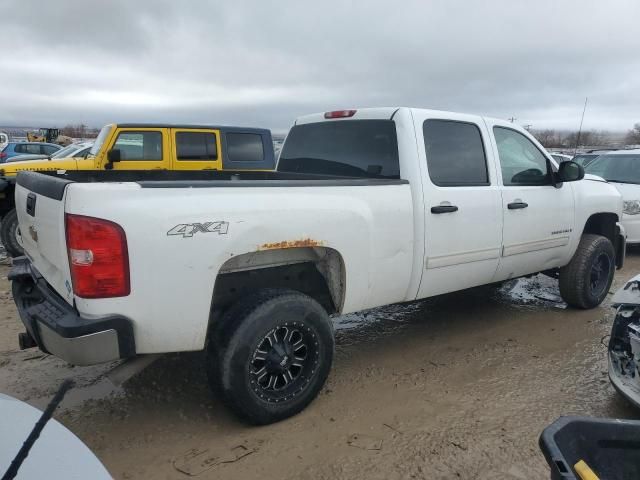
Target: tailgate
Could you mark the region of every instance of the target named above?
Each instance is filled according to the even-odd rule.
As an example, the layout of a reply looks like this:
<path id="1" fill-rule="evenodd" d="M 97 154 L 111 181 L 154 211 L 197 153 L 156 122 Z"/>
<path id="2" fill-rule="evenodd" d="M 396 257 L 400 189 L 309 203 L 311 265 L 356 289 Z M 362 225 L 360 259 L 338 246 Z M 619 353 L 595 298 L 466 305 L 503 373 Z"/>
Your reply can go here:
<path id="1" fill-rule="evenodd" d="M 19 221 L 20 241 L 26 255 L 34 266 L 57 292 L 72 305 L 73 299 L 65 237 L 64 216 L 64 204 L 65 188 L 72 181 L 33 172 L 19 172 L 15 193 L 16 209 Z"/>

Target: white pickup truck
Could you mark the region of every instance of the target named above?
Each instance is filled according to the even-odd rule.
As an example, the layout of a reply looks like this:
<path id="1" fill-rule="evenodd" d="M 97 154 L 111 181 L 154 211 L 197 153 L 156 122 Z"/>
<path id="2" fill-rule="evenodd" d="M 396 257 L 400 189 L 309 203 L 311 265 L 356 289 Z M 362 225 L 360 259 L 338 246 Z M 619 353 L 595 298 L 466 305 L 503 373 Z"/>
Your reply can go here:
<path id="1" fill-rule="evenodd" d="M 624 261 L 625 235 L 618 223 L 623 211 L 619 191 L 599 177 L 585 177 L 582 167 L 572 162 L 556 163 L 532 136 L 512 123 L 478 116 L 409 108 L 376 108 L 322 113 L 299 118 L 286 139 L 276 172 L 117 172 L 19 173 L 15 197 L 25 257 L 15 260 L 11 274 L 15 300 L 27 331 L 20 336 L 22 347 L 37 346 L 74 364 L 89 364 L 154 353 L 205 350 L 210 383 L 235 412 L 253 423 L 269 423 L 298 413 L 318 394 L 329 372 L 335 347 L 330 316 L 392 303 L 409 301 L 541 272 L 558 277 L 560 294 L 571 307 L 592 308 L 606 297 L 615 269 Z"/>

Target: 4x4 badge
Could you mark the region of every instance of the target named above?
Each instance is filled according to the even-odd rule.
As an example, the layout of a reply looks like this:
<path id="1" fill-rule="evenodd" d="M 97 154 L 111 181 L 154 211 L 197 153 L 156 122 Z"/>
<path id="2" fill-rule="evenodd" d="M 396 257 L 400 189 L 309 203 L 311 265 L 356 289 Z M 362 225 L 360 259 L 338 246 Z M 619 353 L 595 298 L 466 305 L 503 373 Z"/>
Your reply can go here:
<path id="1" fill-rule="evenodd" d="M 197 233 L 210 233 L 227 234 L 229 223 L 224 221 L 216 221 L 214 222 L 184 224 L 179 224 L 170 229 L 167 233 L 168 236 L 178 235 L 187 238 L 193 237 Z"/>

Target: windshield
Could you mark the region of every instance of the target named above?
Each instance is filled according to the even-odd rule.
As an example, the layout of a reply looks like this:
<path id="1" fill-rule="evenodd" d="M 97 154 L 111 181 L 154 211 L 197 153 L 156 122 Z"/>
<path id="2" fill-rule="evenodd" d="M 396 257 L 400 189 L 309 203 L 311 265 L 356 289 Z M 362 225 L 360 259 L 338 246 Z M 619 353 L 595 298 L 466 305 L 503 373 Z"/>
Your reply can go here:
<path id="1" fill-rule="evenodd" d="M 601 177 L 608 181 L 620 183 L 625 183 L 640 184 L 640 154 L 619 154 L 615 155 L 602 155 L 590 163 L 585 168 L 585 173 L 596 175 Z"/>
<path id="2" fill-rule="evenodd" d="M 95 156 L 100 150 L 110 131 L 113 125 L 110 124 L 103 127 L 95 140 L 94 144 L 89 152 L 88 156 Z"/>
<path id="3" fill-rule="evenodd" d="M 65 158 L 72 155 L 74 151 L 79 147 L 73 144 L 66 147 L 65 147 L 51 155 L 51 158 Z"/>
<path id="4" fill-rule="evenodd" d="M 594 161 L 595 159 L 599 157 L 599 155 L 597 154 L 580 154 L 573 157 L 572 160 L 573 161 L 585 167 L 590 163 Z"/>

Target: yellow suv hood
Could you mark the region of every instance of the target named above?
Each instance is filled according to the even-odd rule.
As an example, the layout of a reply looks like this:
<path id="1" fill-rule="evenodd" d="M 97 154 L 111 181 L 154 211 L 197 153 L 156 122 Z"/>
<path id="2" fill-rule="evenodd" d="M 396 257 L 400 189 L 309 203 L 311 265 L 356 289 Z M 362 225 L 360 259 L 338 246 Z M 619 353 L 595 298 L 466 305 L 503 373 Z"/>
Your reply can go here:
<path id="1" fill-rule="evenodd" d="M 19 171 L 44 171 L 67 170 L 75 170 L 77 166 L 76 158 L 71 157 L 69 158 L 59 158 L 49 160 L 45 159 L 17 162 L 8 162 L 0 165 L 0 176 L 11 177 L 16 176 Z"/>

